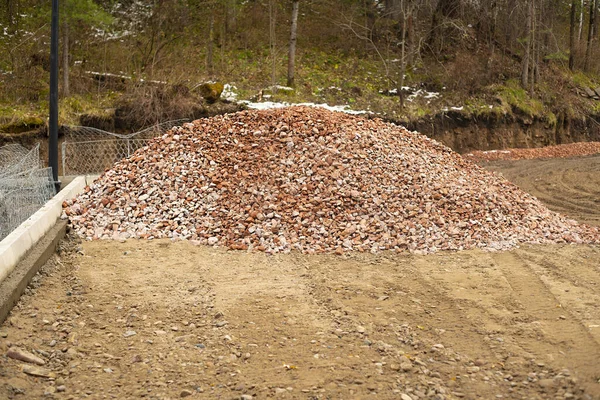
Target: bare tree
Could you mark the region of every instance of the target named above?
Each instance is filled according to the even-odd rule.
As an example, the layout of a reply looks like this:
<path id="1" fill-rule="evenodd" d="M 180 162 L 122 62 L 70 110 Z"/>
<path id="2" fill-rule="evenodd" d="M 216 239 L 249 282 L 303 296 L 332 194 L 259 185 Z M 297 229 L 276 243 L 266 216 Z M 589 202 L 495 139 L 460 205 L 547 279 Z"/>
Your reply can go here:
<path id="1" fill-rule="evenodd" d="M 583 36 L 584 14 L 584 10 L 585 10 L 584 4 L 585 0 L 580 0 L 580 7 L 578 21 L 578 39 L 579 43 L 582 40 Z"/>
<path id="2" fill-rule="evenodd" d="M 590 0 L 590 8 L 589 23 L 588 34 L 587 45 L 584 62 L 584 69 L 586 72 L 589 71 L 590 64 L 592 52 L 593 43 L 596 36 L 595 28 L 596 26 L 596 12 L 598 5 L 598 0 Z"/>
<path id="3" fill-rule="evenodd" d="M 577 35 L 576 28 L 576 18 L 577 12 L 578 0 L 572 0 L 571 4 L 570 19 L 570 40 L 569 45 L 570 49 L 569 60 L 569 68 L 572 72 L 574 69 L 575 60 L 576 44 L 576 39 Z"/>
<path id="4" fill-rule="evenodd" d="M 525 48 L 524 55 L 522 60 L 521 77 L 521 83 L 524 88 L 528 88 L 529 80 L 530 63 L 532 54 L 533 34 L 533 26 L 534 0 L 529 0 L 527 4 L 525 40 L 524 44 Z"/>
<path id="5" fill-rule="evenodd" d="M 207 48 L 207 54 L 206 65 L 208 74 L 212 76 L 214 68 L 213 58 L 214 40 L 214 10 L 211 10 L 210 18 L 209 23 L 209 30 Z"/>
<path id="6" fill-rule="evenodd" d="M 271 83 L 274 87 L 276 83 L 276 45 L 275 41 L 276 37 L 276 32 L 275 9 L 274 0 L 269 0 L 269 31 L 270 49 L 270 53 L 272 61 Z"/>
<path id="7" fill-rule="evenodd" d="M 295 83 L 295 55 L 296 51 L 297 31 L 297 23 L 299 7 L 299 0 L 293 0 L 292 8 L 292 12 L 291 31 L 289 49 L 288 62 L 287 85 L 293 87 Z"/>

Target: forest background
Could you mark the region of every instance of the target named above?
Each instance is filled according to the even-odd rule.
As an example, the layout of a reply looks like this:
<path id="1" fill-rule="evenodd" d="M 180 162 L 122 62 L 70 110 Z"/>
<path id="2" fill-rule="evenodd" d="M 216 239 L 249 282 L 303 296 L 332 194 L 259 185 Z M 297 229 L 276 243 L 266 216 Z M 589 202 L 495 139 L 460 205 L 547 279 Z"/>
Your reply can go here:
<path id="1" fill-rule="evenodd" d="M 125 109 L 131 116 L 127 129 L 136 129 L 161 120 L 201 116 L 208 105 L 197 92 L 205 81 L 226 83 L 226 92 L 237 99 L 344 104 L 398 121 L 414 121 L 444 112 L 453 118 L 538 121 L 551 128 L 571 120 L 596 119 L 600 112 L 600 49 L 598 43 L 598 0 L 210 0 L 60 0 L 60 28 L 60 124 L 98 124 Z M 0 7 L 0 131 L 17 134 L 46 124 L 49 87 L 50 2 L 41 0 L 2 0 Z M 281 89 L 274 85 L 291 86 L 293 91 Z"/>

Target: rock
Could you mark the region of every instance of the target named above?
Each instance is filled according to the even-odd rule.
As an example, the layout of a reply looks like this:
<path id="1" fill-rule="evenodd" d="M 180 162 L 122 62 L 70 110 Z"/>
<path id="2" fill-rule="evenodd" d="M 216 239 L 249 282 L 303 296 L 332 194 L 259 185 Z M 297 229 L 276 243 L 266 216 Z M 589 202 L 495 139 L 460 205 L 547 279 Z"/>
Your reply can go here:
<path id="1" fill-rule="evenodd" d="M 227 325 L 228 323 L 228 321 L 222 320 L 224 321 L 219 321 L 215 323 L 215 326 L 218 327 L 223 327 Z"/>
<path id="2" fill-rule="evenodd" d="M 190 396 L 194 393 L 192 391 L 185 389 L 180 392 L 180 396 L 181 398 Z"/>
<path id="3" fill-rule="evenodd" d="M 552 379 L 541 379 L 538 381 L 538 385 L 543 388 L 546 389 L 551 389 L 555 387 L 556 385 L 556 381 Z"/>
<path id="4" fill-rule="evenodd" d="M 123 335 L 125 337 L 129 337 L 133 336 L 137 334 L 137 332 L 132 330 L 130 330 L 126 331 Z"/>
<path id="5" fill-rule="evenodd" d="M 248 394 L 243 394 L 240 396 L 240 400 L 252 400 L 253 398 L 253 396 Z"/>
<path id="6" fill-rule="evenodd" d="M 78 205 L 82 215 L 69 215 L 69 222 L 74 232 L 82 238 L 119 238 L 121 234 L 136 238 L 157 238 L 186 239 L 201 245 L 221 246 L 234 250 L 286 253 L 292 251 L 342 254 L 349 251 L 408 251 L 418 255 L 444 250 L 479 248 L 505 250 L 526 242 L 600 243 L 600 228 L 577 223 L 549 210 L 539 201 L 497 175 L 476 166 L 448 148 L 422 135 L 376 119 L 367 119 L 309 107 L 291 107 L 277 110 L 248 111 L 200 120 L 173 129 L 137 151 L 132 157 L 118 162 L 69 205 Z M 110 198 L 107 208 L 101 204 L 102 198 Z M 289 139 L 295 142 L 293 149 L 288 147 Z M 137 208 L 142 198 L 145 208 Z M 170 187 L 178 187 L 177 193 L 170 191 Z M 366 216 L 357 220 L 354 215 Z"/>
<path id="7" fill-rule="evenodd" d="M 49 386 L 44 389 L 44 395 L 48 396 L 49 395 L 53 395 L 58 390 L 53 386 Z"/>
<path id="8" fill-rule="evenodd" d="M 359 326 L 356 327 L 356 331 L 361 334 L 364 334 L 366 331 L 364 327 L 359 325 Z"/>
<path id="9" fill-rule="evenodd" d="M 15 359 L 21 361 L 38 365 L 45 365 L 46 363 L 44 360 L 36 356 L 29 352 L 19 348 L 15 347 L 11 347 L 6 354 L 7 357 Z"/>
<path id="10" fill-rule="evenodd" d="M 411 362 L 409 361 L 405 361 L 400 364 L 400 369 L 401 367 L 402 371 L 407 372 L 411 371 L 413 368 L 413 366 Z"/>
<path id="11" fill-rule="evenodd" d="M 198 88 L 202 97 L 210 103 L 213 103 L 219 100 L 224 88 L 223 84 L 219 82 L 208 82 L 201 84 Z"/>
<path id="12" fill-rule="evenodd" d="M 50 370 L 40 367 L 29 365 L 24 365 L 23 367 L 22 365 L 22 370 L 25 374 L 38 377 L 49 378 L 53 377 L 54 375 Z"/>
<path id="13" fill-rule="evenodd" d="M 8 336 L 8 332 L 4 331 L 0 331 L 0 338 L 7 338 Z"/>
<path id="14" fill-rule="evenodd" d="M 404 393 L 402 393 L 400 397 L 401 399 L 402 400 L 414 400 L 410 396 Z"/>
<path id="15" fill-rule="evenodd" d="M 57 392 L 65 392 L 66 390 L 66 386 L 64 385 L 60 385 L 56 387 Z"/>
<path id="16" fill-rule="evenodd" d="M 593 98 L 597 96 L 596 94 L 590 87 L 584 86 L 583 89 L 584 93 L 590 98 Z"/>

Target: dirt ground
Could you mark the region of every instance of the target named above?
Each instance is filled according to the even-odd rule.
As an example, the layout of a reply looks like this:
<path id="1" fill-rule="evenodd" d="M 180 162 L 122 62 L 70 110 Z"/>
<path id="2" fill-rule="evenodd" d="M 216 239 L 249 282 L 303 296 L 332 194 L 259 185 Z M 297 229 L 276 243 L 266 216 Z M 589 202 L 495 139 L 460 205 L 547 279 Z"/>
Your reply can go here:
<path id="1" fill-rule="evenodd" d="M 167 241 L 82 242 L 64 241 L 59 252 L 44 268 L 0 330 L 0 399 L 78 398 L 163 399 L 186 397 L 214 399 L 287 398 L 314 399 L 394 398 L 401 399 L 600 399 L 600 246 L 525 246 L 509 252 L 494 253 L 471 251 L 420 256 L 388 253 L 308 256 L 299 254 L 268 256 Z M 598 219 L 598 158 L 559 161 L 505 162 L 491 166 L 544 200 L 547 195 L 552 207 L 573 210 L 574 216 L 591 223 Z M 33 352 L 45 361 L 41 378 L 23 373 L 25 363 L 4 356 L 10 346 Z M 554 186 L 542 182 L 552 176 L 557 177 Z"/>
<path id="2" fill-rule="evenodd" d="M 552 210 L 572 216 L 576 220 L 600 227 L 600 153 L 592 156 L 563 159 L 546 159 L 510 161 L 500 161 L 481 164 L 487 169 L 502 173 L 506 178 L 542 201 Z"/>

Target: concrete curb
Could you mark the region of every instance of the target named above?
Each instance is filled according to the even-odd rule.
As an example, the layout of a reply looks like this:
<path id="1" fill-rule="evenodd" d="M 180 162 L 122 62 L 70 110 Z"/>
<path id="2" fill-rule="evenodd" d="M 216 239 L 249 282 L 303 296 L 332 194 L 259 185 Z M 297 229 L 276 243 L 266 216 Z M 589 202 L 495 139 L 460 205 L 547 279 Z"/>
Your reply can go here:
<path id="1" fill-rule="evenodd" d="M 2 282 L 14 269 L 18 263 L 27 253 L 56 223 L 61 214 L 63 201 L 74 197 L 83 190 L 86 184 L 86 178 L 81 176 L 74 179 L 68 186 L 63 189 L 16 229 L 3 239 L 0 243 L 0 282 Z"/>
<path id="2" fill-rule="evenodd" d="M 79 176 L 70 178 L 71 182 L 29 218 L 0 242 L 0 282 L 7 278 L 14 269 L 18 263 L 35 245 L 56 223 L 62 212 L 62 205 L 63 201 L 70 199 L 82 192 L 86 185 L 90 184 L 99 176 Z"/>
<path id="3" fill-rule="evenodd" d="M 0 324 L 4 322 L 13 307 L 18 301 L 20 297 L 25 290 L 32 278 L 54 253 L 60 240 L 65 236 L 67 224 L 67 220 L 59 220 L 47 233 L 28 253 L 16 266 L 10 275 L 0 283 Z"/>
<path id="4" fill-rule="evenodd" d="M 60 240 L 65 236 L 67 221 L 59 220 L 62 210 L 63 201 L 71 199 L 83 191 L 84 187 L 94 181 L 98 176 L 79 176 L 67 178 L 70 183 L 28 219 L 0 242 L 0 323 L 3 322 L 26 288 L 32 278 L 43 264 L 48 260 L 55 251 Z"/>

